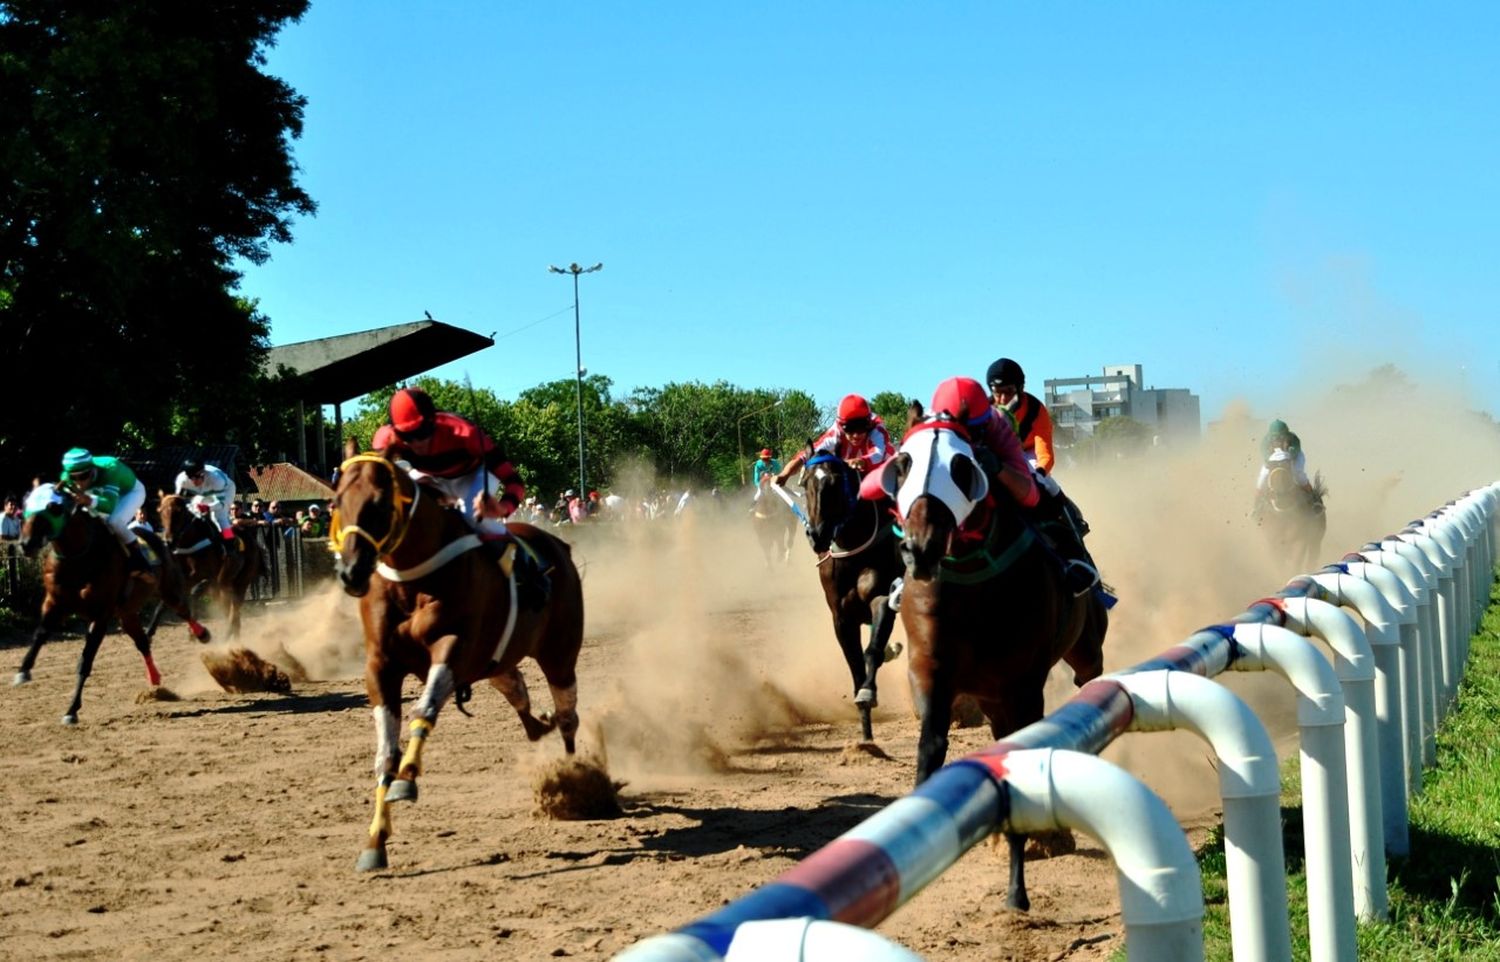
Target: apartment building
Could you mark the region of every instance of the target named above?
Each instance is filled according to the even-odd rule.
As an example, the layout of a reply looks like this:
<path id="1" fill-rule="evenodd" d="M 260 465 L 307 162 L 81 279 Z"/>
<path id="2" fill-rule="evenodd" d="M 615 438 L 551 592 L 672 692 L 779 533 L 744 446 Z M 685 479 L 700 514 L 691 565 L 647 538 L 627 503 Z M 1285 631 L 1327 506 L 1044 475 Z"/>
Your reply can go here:
<path id="1" fill-rule="evenodd" d="M 1072 435 L 1091 434 L 1099 422 L 1110 417 L 1125 416 L 1149 426 L 1160 441 L 1166 443 L 1197 439 L 1201 433 L 1199 397 L 1186 388 L 1146 388 L 1141 364 L 1129 365 L 1104 365 L 1100 375 L 1044 380 L 1044 402 L 1048 407 L 1055 425 Z"/>

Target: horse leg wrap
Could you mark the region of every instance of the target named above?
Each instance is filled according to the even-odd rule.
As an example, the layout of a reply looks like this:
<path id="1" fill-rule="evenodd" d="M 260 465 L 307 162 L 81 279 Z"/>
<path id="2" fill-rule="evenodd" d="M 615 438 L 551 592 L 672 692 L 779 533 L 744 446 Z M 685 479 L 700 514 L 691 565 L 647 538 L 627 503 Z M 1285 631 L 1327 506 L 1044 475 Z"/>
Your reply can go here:
<path id="1" fill-rule="evenodd" d="M 410 723 L 408 744 L 401 760 L 400 771 L 404 778 L 414 778 L 421 773 L 421 757 L 426 738 L 433 728 L 432 722 L 422 718 L 415 718 Z"/>
<path id="2" fill-rule="evenodd" d="M 160 685 L 161 681 L 161 675 L 153 659 L 150 655 L 145 655 L 144 658 L 147 674 L 149 684 L 154 687 Z"/>
<path id="3" fill-rule="evenodd" d="M 429 730 L 442 707 L 453 694 L 455 687 L 451 669 L 445 663 L 431 666 L 422 696 L 413 710 L 414 717 L 427 721 Z"/>
<path id="4" fill-rule="evenodd" d="M 369 834 L 373 842 L 381 843 L 392 834 L 392 822 L 389 806 L 386 801 L 387 790 L 394 779 L 393 775 L 388 772 L 379 776 L 375 793 L 375 801 L 374 812 Z"/>

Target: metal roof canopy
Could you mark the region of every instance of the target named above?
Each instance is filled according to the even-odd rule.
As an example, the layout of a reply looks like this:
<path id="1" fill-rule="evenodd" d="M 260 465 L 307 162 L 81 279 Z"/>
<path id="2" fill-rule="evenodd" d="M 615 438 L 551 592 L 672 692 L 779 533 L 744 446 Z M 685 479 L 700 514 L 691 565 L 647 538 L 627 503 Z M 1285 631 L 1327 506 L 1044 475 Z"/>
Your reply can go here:
<path id="1" fill-rule="evenodd" d="M 493 345 L 494 339 L 434 320 L 424 320 L 365 331 L 271 347 L 265 365 L 272 374 L 284 366 L 295 374 L 301 399 L 317 404 L 337 404 L 420 374 Z"/>

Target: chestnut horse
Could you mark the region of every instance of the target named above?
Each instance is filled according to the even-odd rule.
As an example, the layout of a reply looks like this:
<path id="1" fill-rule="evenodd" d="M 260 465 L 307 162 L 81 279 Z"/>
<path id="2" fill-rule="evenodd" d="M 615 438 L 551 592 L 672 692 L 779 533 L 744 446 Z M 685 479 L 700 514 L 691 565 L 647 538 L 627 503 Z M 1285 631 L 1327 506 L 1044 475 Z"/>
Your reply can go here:
<path id="1" fill-rule="evenodd" d="M 84 687 L 103 639 L 115 617 L 143 657 L 150 686 L 160 685 L 161 677 L 150 652 L 155 620 L 143 627 L 140 615 L 144 604 L 156 597 L 181 616 L 199 641 L 207 641 L 210 633 L 193 618 L 182 574 L 160 540 L 148 531 L 136 531 L 155 553 L 159 562 L 148 572 L 129 572 L 125 551 L 105 521 L 79 508 L 71 490 L 63 485 L 43 484 L 28 495 L 20 543 L 26 557 L 33 558 L 50 545 L 43 567 L 44 596 L 40 620 L 12 685 L 29 683 L 39 651 L 49 636 L 60 629 L 66 616 L 77 613 L 86 619 L 87 627 L 72 700 L 61 722 L 66 725 L 77 725 Z"/>
<path id="2" fill-rule="evenodd" d="M 458 512 L 439 505 L 437 492 L 419 485 L 383 453 L 365 453 L 344 460 L 334 498 L 330 543 L 338 553 L 335 570 L 347 593 L 359 597 L 366 649 L 366 685 L 376 722 L 374 818 L 356 869 L 364 871 L 388 867 L 386 843 L 392 832 L 391 803 L 416 800 L 424 745 L 449 697 L 455 697 L 461 712 L 474 684 L 488 680 L 514 707 L 530 740 L 535 741 L 557 728 L 568 753 L 573 754 L 578 723 L 575 665 L 583 639 L 582 586 L 567 543 L 529 524 L 510 524 L 513 539 L 498 562 Z M 540 611 L 521 609 L 509 567 L 517 550 L 528 550 L 551 579 L 550 598 Z M 554 714 L 534 716 L 519 661 L 528 656 L 536 661 L 550 687 Z M 401 689 L 407 675 L 426 678 L 423 693 L 413 709 L 406 749 L 399 757 Z"/>
<path id="3" fill-rule="evenodd" d="M 213 599 L 228 621 L 228 635 L 232 640 L 240 635 L 241 609 L 250 586 L 260 577 L 264 567 L 261 549 L 255 538 L 255 528 L 235 528 L 234 542 L 225 542 L 213 517 L 211 501 L 177 495 L 163 495 L 159 507 L 163 537 L 182 566 L 190 590 L 196 593 L 206 587 Z"/>
<path id="4" fill-rule="evenodd" d="M 880 479 L 886 494 L 896 500 L 903 524 L 904 589 L 900 612 L 910 645 L 908 668 L 915 706 L 921 718 L 916 777 L 918 785 L 944 764 L 954 695 L 972 695 L 998 739 L 1044 717 L 1044 684 L 1053 665 L 1063 659 L 1074 671 L 1074 683 L 1080 686 L 1102 674 L 1107 611 L 1097 593 L 1076 598 L 1065 585 L 1061 563 L 1006 493 L 989 497 L 987 476 L 967 440 L 965 430 L 945 412 L 931 419 L 915 417 L 898 454 Z M 1012 879 L 1006 903 L 1012 908 L 1027 909 L 1023 864 L 1024 837 L 1010 835 Z"/>
<path id="5" fill-rule="evenodd" d="M 864 741 L 873 739 L 871 710 L 878 705 L 876 675 L 883 662 L 899 654 L 900 646 L 887 647 L 897 617 L 888 598 L 903 569 L 896 540 L 882 503 L 859 499 L 860 478 L 855 469 L 833 454 L 809 452 L 802 478 L 807 514 L 807 535 L 818 557 L 819 576 L 834 625 L 836 638 L 850 670 Z M 870 625 L 869 644 L 861 651 L 861 628 Z"/>

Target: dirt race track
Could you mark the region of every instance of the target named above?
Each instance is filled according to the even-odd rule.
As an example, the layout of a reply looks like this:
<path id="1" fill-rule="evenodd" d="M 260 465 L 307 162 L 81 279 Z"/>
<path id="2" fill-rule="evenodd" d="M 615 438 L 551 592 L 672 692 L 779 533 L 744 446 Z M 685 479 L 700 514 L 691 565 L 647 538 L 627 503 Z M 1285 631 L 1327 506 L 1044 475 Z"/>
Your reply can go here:
<path id="1" fill-rule="evenodd" d="M 146 700 L 141 660 L 123 635 L 106 639 L 76 729 L 60 726 L 81 641 L 74 634 L 44 649 L 31 685 L 0 689 L 9 726 L 0 857 L 0 955 L 7 959 L 375 959 L 605 959 L 640 939 L 684 924 L 766 882 L 911 788 L 917 729 L 905 691 L 904 658 L 883 672 L 875 753 L 859 748 L 856 716 L 805 542 L 789 566 L 767 571 L 742 518 L 627 527 L 581 541 L 588 629 L 580 667 L 581 749 L 624 783 L 621 818 L 561 823 L 534 814 L 533 777 L 562 753 L 557 736 L 530 745 L 505 701 L 487 686 L 475 692 L 472 720 L 446 709 L 428 746 L 420 803 L 396 807 L 390 870 L 360 875 L 353 868 L 371 813 L 373 726 L 364 695 L 354 602 L 331 590 L 295 606 L 268 606 L 247 618 L 246 643 L 269 658 L 295 657 L 313 680 L 296 682 L 292 696 L 224 694 L 201 667 L 201 648 L 175 623 L 158 633 L 156 658 L 177 701 Z M 1248 534 L 1216 518 L 1243 516 L 1243 505 L 1172 506 L 1182 530 L 1165 530 L 1160 509 L 1121 485 L 1088 493 L 1095 520 L 1094 551 L 1124 597 L 1107 644 L 1107 669 L 1130 665 L 1269 591 L 1288 573 L 1239 563 Z M 1029 865 L 1033 911 L 1024 917 L 1002 911 L 1007 865 L 1004 847 L 980 846 L 880 926 L 880 932 L 931 960 L 1104 959 L 1122 944 L 1112 863 L 1094 841 L 1081 836 L 1078 854 Z M 1105 755 L 1143 776 L 1192 827 L 1211 823 L 1217 803 L 1206 747 L 1175 735 L 1130 736 Z M 1271 718 L 1291 716 L 1292 695 L 1235 682 L 1231 686 L 1266 705 Z M 955 731 L 950 758 L 988 743 L 986 728 Z M 0 664 L 7 680 L 21 656 L 20 637 L 0 639 Z M 540 709 L 549 703 L 534 666 L 528 675 Z M 1054 678 L 1049 706 L 1072 690 Z M 1354 531 L 1390 522 L 1350 519 Z"/>

